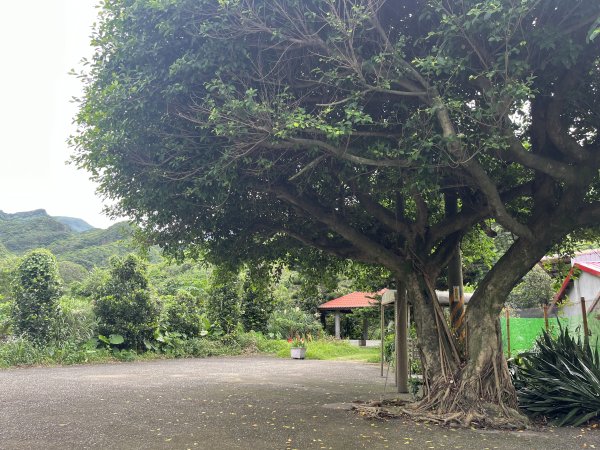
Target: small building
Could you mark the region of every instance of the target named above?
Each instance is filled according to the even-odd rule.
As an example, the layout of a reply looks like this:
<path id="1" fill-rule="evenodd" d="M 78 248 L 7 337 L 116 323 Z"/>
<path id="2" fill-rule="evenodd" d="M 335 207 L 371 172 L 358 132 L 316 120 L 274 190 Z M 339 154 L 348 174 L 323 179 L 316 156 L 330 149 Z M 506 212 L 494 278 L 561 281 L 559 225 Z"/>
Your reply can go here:
<path id="1" fill-rule="evenodd" d="M 582 304 L 584 305 L 588 315 L 598 311 L 600 314 L 600 260 L 596 261 L 591 261 L 587 260 L 581 261 L 574 260 L 571 269 L 562 284 L 560 289 L 554 298 L 554 304 L 558 303 L 563 305 L 562 315 L 567 318 L 582 316 Z"/>
<path id="2" fill-rule="evenodd" d="M 321 319 L 324 324 L 326 315 L 333 313 L 335 318 L 335 339 L 341 339 L 341 314 L 347 314 L 352 312 L 356 309 L 367 308 L 372 308 L 379 305 L 379 300 L 388 289 L 383 289 L 375 293 L 367 292 L 353 292 L 322 304 L 317 308 L 321 314 Z M 368 332 L 368 323 L 365 318 L 363 325 L 362 341 L 366 341 Z"/>

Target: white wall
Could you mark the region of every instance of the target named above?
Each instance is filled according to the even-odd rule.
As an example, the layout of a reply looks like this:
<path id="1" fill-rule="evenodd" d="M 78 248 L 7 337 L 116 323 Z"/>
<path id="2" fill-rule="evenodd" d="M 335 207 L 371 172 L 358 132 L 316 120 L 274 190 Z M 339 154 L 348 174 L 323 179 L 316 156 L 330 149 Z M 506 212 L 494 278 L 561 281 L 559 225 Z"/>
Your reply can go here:
<path id="1" fill-rule="evenodd" d="M 573 285 L 567 292 L 567 303 L 563 310 L 564 316 L 568 317 L 581 315 L 581 308 L 579 298 L 584 297 L 586 301 L 586 309 L 589 310 L 589 309 L 600 292 L 600 277 L 582 271 L 579 278 L 575 280 Z M 598 310 L 599 306 L 595 309 Z"/>

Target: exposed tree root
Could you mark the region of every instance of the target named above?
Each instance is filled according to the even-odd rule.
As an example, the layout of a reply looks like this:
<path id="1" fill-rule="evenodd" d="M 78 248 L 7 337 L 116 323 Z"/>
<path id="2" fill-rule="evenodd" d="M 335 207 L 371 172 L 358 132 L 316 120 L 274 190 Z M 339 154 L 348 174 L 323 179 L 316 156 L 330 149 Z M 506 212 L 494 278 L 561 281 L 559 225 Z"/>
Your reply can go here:
<path id="1" fill-rule="evenodd" d="M 364 418 L 382 420 L 394 418 L 407 417 L 413 420 L 437 424 L 452 427 L 470 427 L 504 429 L 522 429 L 528 427 L 528 420 L 516 410 L 513 410 L 510 417 L 500 413 L 498 405 L 480 403 L 479 408 L 452 412 L 441 412 L 424 408 L 422 402 L 411 403 L 403 401 L 390 400 L 381 402 L 354 403 L 352 409 Z"/>
<path id="2" fill-rule="evenodd" d="M 473 427 L 507 429 L 522 429 L 530 425 L 527 417 L 520 413 L 516 401 L 516 396 L 509 375 L 496 365 L 492 357 L 486 370 L 480 371 L 476 379 L 465 377 L 464 368 L 457 373 L 464 376 L 463 380 L 447 377 L 440 377 L 436 380 L 424 385 L 424 397 L 416 402 L 393 400 L 356 404 L 353 409 L 364 417 L 378 419 L 406 416 L 418 421 L 424 421 L 452 427 Z"/>

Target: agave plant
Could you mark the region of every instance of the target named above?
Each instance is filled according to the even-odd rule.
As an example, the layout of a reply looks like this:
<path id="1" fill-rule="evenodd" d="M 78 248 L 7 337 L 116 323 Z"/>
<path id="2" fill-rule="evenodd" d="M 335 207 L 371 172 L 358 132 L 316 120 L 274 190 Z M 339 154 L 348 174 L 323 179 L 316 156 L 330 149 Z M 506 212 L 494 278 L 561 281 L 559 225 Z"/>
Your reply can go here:
<path id="1" fill-rule="evenodd" d="M 513 378 L 518 393 L 520 407 L 532 416 L 543 416 L 553 420 L 558 426 L 569 425 L 578 426 L 592 419 L 600 416 L 600 359 L 597 348 L 593 352 L 587 340 L 583 342 L 570 335 L 568 329 L 562 327 L 559 322 L 559 335 L 555 338 L 545 331 L 537 340 L 533 351 L 519 355 L 516 366 L 513 366 Z"/>

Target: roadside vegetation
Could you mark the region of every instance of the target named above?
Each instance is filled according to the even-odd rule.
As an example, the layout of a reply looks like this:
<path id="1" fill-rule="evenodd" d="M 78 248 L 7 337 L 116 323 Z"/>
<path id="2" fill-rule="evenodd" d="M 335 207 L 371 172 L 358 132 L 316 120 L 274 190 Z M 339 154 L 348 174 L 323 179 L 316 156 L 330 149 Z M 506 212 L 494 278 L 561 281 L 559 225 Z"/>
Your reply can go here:
<path id="1" fill-rule="evenodd" d="M 315 306 L 349 289 L 345 281 L 335 280 L 335 288 L 328 288 L 294 271 L 284 270 L 277 281 L 256 269 L 234 272 L 189 262 L 177 265 L 162 261 L 151 263 L 133 254 L 112 258 L 108 267 L 96 267 L 81 278 L 62 278 L 60 261 L 47 249 L 34 249 L 19 257 L 8 255 L 0 260 L 0 367 L 77 364 L 143 360 L 163 358 L 223 356 L 253 353 L 261 353 L 290 358 L 290 338 L 301 336 L 309 341 L 307 359 L 337 359 L 378 362 L 378 349 L 365 349 L 328 338 L 315 314 Z M 350 337 L 358 337 L 359 327 L 351 317 L 344 321 Z"/>

